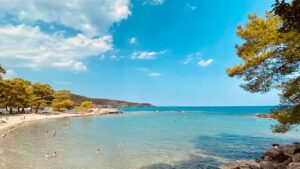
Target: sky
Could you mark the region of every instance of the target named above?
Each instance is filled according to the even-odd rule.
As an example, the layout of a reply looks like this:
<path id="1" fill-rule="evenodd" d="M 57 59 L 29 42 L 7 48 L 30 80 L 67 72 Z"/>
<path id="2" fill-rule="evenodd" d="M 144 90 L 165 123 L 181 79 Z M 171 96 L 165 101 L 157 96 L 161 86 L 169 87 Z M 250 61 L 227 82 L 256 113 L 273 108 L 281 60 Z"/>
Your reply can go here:
<path id="1" fill-rule="evenodd" d="M 245 91 L 239 86 L 244 83 L 242 79 L 231 78 L 226 75 L 226 68 L 242 62 L 236 54 L 234 46 L 244 42 L 236 36 L 236 28 L 238 24 L 246 24 L 248 13 L 256 13 L 263 17 L 265 10 L 270 10 L 273 0 L 143 0 L 66 0 L 62 1 L 44 0 L 29 0 L 25 3 L 21 0 L 0 0 L 0 62 L 7 71 L 5 78 L 19 77 L 36 82 L 47 83 L 53 86 L 56 90 L 67 89 L 77 94 L 97 98 L 106 98 L 139 102 L 145 102 L 160 106 L 238 106 L 275 105 L 279 103 L 278 92 L 274 91 L 263 94 L 254 94 Z"/>

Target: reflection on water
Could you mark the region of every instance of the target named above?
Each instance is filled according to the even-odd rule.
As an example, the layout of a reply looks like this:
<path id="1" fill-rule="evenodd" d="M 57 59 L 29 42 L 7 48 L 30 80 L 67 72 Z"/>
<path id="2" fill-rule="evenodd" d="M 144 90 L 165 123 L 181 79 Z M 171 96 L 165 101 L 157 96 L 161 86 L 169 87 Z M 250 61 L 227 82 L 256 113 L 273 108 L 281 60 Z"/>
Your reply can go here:
<path id="1" fill-rule="evenodd" d="M 268 108 L 264 108 L 257 107 L 256 112 L 253 107 L 249 113 L 245 109 L 237 108 L 224 109 L 216 108 L 216 112 L 212 107 L 208 110 L 199 108 L 168 108 L 142 109 L 142 111 L 137 111 L 140 109 L 134 109 L 122 115 L 115 115 L 96 117 L 69 118 L 39 121 L 18 129 L 21 134 L 14 134 L 1 142 L 0 151 L 0 168 L 9 168 L 48 169 L 52 168 L 77 169 L 87 168 L 120 169 L 162 169 L 169 168 L 180 169 L 187 168 L 191 169 L 196 168 L 214 168 L 219 165 L 230 160 L 246 158 L 247 159 L 259 158 L 264 149 L 269 148 L 270 144 L 274 142 L 285 143 L 291 142 L 297 135 L 293 133 L 282 135 L 272 134 L 269 126 L 275 122 L 267 119 L 257 119 L 239 115 L 244 114 L 255 113 L 264 111 Z M 52 154 L 57 151 L 57 157 L 47 160 L 44 158 L 46 153 Z M 44 138 L 45 131 L 49 131 L 48 140 Z M 53 130 L 56 130 L 56 136 L 52 137 Z M 100 154 L 96 153 L 97 149 L 100 149 Z"/>

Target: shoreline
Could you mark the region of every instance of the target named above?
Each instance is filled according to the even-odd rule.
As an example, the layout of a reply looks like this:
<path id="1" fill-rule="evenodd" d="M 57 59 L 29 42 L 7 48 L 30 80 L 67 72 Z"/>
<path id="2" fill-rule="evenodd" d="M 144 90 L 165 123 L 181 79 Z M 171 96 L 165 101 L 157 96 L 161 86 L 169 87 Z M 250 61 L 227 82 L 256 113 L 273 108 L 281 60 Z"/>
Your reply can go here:
<path id="1" fill-rule="evenodd" d="M 23 125 L 23 124 L 28 123 L 39 120 L 54 119 L 62 118 L 79 117 L 89 116 L 93 115 L 97 115 L 101 116 L 102 115 L 115 114 L 119 114 L 124 113 L 120 111 L 120 110 L 112 108 L 102 108 L 97 111 L 90 112 L 86 113 L 62 113 L 58 112 L 52 113 L 44 113 L 40 114 L 32 113 L 26 114 L 6 115 L 0 116 L 0 128 L 1 138 L 6 136 L 1 134 L 5 133 L 8 130 L 12 130 Z"/>

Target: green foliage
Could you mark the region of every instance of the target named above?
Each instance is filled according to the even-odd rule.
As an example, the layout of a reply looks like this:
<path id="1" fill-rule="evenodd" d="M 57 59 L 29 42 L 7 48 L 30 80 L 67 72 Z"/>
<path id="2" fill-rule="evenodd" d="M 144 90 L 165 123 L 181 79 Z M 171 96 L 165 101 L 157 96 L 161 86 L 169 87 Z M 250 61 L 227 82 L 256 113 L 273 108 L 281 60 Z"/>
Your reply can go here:
<path id="1" fill-rule="evenodd" d="M 241 86 L 246 90 L 252 92 L 259 92 L 263 93 L 275 88 L 282 91 L 281 97 L 282 107 L 278 110 L 274 111 L 274 117 L 278 120 L 280 124 L 274 127 L 274 131 L 278 131 L 281 129 L 290 129 L 292 125 L 300 124 L 300 107 L 299 109 L 300 101 L 300 76 L 300 33 L 297 31 L 291 30 L 287 32 L 280 31 L 281 26 L 283 25 L 283 21 L 279 16 L 275 16 L 271 13 L 266 13 L 266 18 L 260 18 L 255 15 L 249 15 L 249 20 L 245 27 L 239 25 L 237 29 L 237 35 L 245 41 L 242 45 L 236 45 L 237 55 L 241 58 L 243 62 L 232 67 L 227 70 L 228 75 L 232 77 L 236 76 L 240 78 L 242 77 L 247 83 Z"/>
<path id="2" fill-rule="evenodd" d="M 25 108 L 30 108 L 35 109 L 36 114 L 41 108 L 52 106 L 54 110 L 61 111 L 67 110 L 73 108 L 74 103 L 71 99 L 70 92 L 65 90 L 55 92 L 50 85 L 46 84 L 36 83 L 32 85 L 30 81 L 18 78 L 13 79 L 7 79 L 0 82 L 0 108 L 6 108 L 11 114 L 13 109 L 17 109 L 19 113 L 25 112 Z M 87 107 L 90 105 L 86 102 L 83 106 Z"/>
<path id="3" fill-rule="evenodd" d="M 92 108 L 93 104 L 93 102 L 91 101 L 83 101 L 80 106 L 81 107 L 87 109 Z"/>
<path id="4" fill-rule="evenodd" d="M 54 91 L 51 86 L 47 84 L 36 83 L 32 85 L 33 93 L 33 101 L 32 106 L 35 107 L 36 111 L 36 113 L 38 112 L 40 108 L 47 106 L 49 106 L 51 103 L 53 98 L 52 94 L 53 96 Z"/>
<path id="5" fill-rule="evenodd" d="M 53 110 L 58 111 L 62 111 L 69 110 L 73 108 L 75 104 L 71 99 L 71 95 L 69 91 L 65 90 L 62 90 L 54 92 L 53 97 L 54 98 L 52 102 L 52 106 Z"/>
<path id="6" fill-rule="evenodd" d="M 0 80 L 1 82 L 2 78 L 1 74 L 5 74 L 6 72 L 4 68 L 3 68 L 1 64 L 0 65 Z"/>
<path id="7" fill-rule="evenodd" d="M 79 112 L 84 113 L 88 112 L 88 109 L 91 108 L 92 108 L 93 104 L 93 102 L 91 101 L 84 101 L 82 102 L 81 102 L 80 106 L 76 106 L 75 109 L 75 110 Z"/>

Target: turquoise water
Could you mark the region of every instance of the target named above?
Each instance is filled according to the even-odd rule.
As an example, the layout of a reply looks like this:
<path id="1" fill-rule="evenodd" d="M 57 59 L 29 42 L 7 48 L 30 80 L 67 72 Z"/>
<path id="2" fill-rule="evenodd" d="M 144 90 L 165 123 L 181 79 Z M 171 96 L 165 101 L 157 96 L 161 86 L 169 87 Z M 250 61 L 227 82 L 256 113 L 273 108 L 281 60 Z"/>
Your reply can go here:
<path id="1" fill-rule="evenodd" d="M 271 143 L 290 143 L 299 140 L 299 133 L 296 131 L 285 134 L 275 134 L 271 132 L 270 125 L 276 123 L 269 119 L 259 119 L 251 116 L 257 113 L 267 113 L 273 107 L 156 107 L 152 108 L 138 108 L 122 109 L 126 113 L 119 115 L 97 116 L 47 120 L 31 123 L 19 129 L 20 133 L 13 135 L 1 142 L 0 155 L 1 168 L 56 169 L 91 169 L 95 168 L 108 169 L 184 169 L 214 168 L 223 163 L 238 159 L 251 159 L 260 158 L 263 151 L 270 147 Z M 48 152 L 57 152 L 57 158 L 45 160 L 44 155 Z M 44 133 L 46 130 L 50 132 L 48 140 L 44 140 Z M 55 128 L 57 132 L 56 138 L 51 135 Z M 100 155 L 95 154 L 98 148 L 102 151 Z M 123 148 L 117 147 L 121 142 Z"/>

